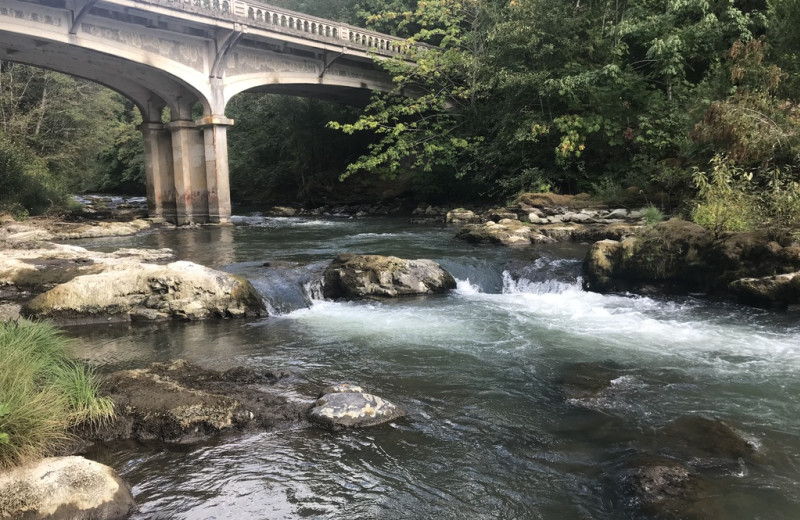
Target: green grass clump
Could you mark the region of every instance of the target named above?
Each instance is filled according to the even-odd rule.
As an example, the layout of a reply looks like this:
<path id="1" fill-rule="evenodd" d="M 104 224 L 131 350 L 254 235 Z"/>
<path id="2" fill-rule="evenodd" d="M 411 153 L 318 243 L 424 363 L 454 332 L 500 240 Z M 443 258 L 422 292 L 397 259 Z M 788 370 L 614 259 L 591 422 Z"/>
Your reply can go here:
<path id="1" fill-rule="evenodd" d="M 66 352 L 69 341 L 58 330 L 47 324 L 21 320 L 17 322 L 0 323 L 0 443 L 0 468 L 13 466 L 34 458 L 43 456 L 69 438 L 68 428 L 83 422 L 101 422 L 113 417 L 113 403 L 107 398 L 99 396 L 97 379 L 91 369 L 70 359 Z"/>

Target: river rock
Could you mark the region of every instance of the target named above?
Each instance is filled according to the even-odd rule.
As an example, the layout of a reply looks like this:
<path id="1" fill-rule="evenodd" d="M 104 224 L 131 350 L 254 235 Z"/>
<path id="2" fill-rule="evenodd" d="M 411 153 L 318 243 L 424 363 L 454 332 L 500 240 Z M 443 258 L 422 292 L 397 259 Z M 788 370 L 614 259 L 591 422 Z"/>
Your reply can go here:
<path id="1" fill-rule="evenodd" d="M 456 287 L 455 279 L 436 262 L 424 259 L 408 260 L 391 256 L 371 255 L 339 254 L 323 273 L 323 296 L 328 299 L 379 298 L 390 298 L 402 296 L 442 293 Z"/>
<path id="2" fill-rule="evenodd" d="M 386 400 L 374 395 L 360 391 L 337 391 L 323 395 L 318 399 L 315 405 L 309 412 L 309 419 L 323 426 L 334 429 L 341 428 L 360 428 L 380 425 L 397 419 L 406 415 L 405 410 Z"/>
<path id="3" fill-rule="evenodd" d="M 177 318 L 190 320 L 203 319 L 213 316 L 234 317 L 261 315 L 266 314 L 264 304 L 257 292 L 247 280 L 186 261 L 179 261 L 164 265 L 140 264 L 129 264 L 122 270 L 113 270 L 100 273 L 78 276 L 37 296 L 24 306 L 22 312 L 26 317 L 65 320 L 87 320 L 111 317 L 122 320 L 141 319 L 162 319 Z"/>
<path id="4" fill-rule="evenodd" d="M 280 206 L 275 206 L 270 209 L 268 213 L 273 216 L 284 217 L 292 217 L 296 215 L 298 210 L 294 208 L 290 207 Z"/>
<path id="5" fill-rule="evenodd" d="M 764 232 L 726 233 L 717 237 L 697 224 L 676 219 L 672 219 L 646 228 L 640 233 L 613 243 L 606 241 L 593 245 L 584 261 L 584 289 L 598 292 L 631 291 L 705 292 L 720 294 L 730 294 L 740 288 L 743 295 L 748 293 L 744 283 L 730 287 L 734 280 L 792 273 L 800 270 L 800 247 L 788 243 L 783 245 L 773 240 Z M 749 292 L 757 294 L 756 283 Z"/>
<path id="6" fill-rule="evenodd" d="M 498 222 L 489 221 L 484 224 L 469 224 L 464 226 L 457 232 L 456 237 L 472 243 L 479 243 L 500 244 L 510 246 L 526 246 L 532 244 L 532 230 L 531 225 L 512 219 L 503 219 Z"/>
<path id="7" fill-rule="evenodd" d="M 682 463 L 671 459 L 659 457 L 647 457 L 646 460 L 637 460 L 624 482 L 623 486 L 633 499 L 635 505 L 649 517 L 667 520 L 701 520 L 715 516 L 711 512 L 715 505 L 711 499 L 715 496 L 713 488 L 707 480 Z"/>
<path id="8" fill-rule="evenodd" d="M 727 421 L 693 415 L 679 418 L 664 427 L 662 433 L 670 440 L 669 444 L 675 449 L 682 452 L 688 457 L 706 455 L 734 460 L 741 458 L 749 458 L 756 454 L 757 450 L 754 442 L 746 438 L 743 434 Z"/>
<path id="9" fill-rule="evenodd" d="M 729 286 L 729 290 L 740 302 L 756 306 L 772 308 L 786 308 L 792 305 L 800 304 L 800 271 L 791 273 L 757 278 L 745 278 L 733 281 Z"/>
<path id="10" fill-rule="evenodd" d="M 481 218 L 473 212 L 473 211 L 461 208 L 457 208 L 448 212 L 446 216 L 446 222 L 456 224 L 476 223 L 481 221 Z"/>
<path id="11" fill-rule="evenodd" d="M 204 369 L 181 359 L 168 364 L 155 363 L 146 368 L 114 372 L 103 381 L 101 390 L 115 402 L 116 418 L 110 422 L 77 431 L 77 435 L 87 441 L 106 441 L 122 439 L 155 440 L 170 442 L 191 442 L 229 431 L 258 428 L 268 429 L 302 420 L 308 408 L 308 404 L 289 401 L 281 396 L 264 390 L 287 375 L 269 372 L 259 372 L 243 367 L 237 367 L 224 372 Z"/>
<path id="12" fill-rule="evenodd" d="M 0 472 L 0 518 L 24 519 L 28 520 L 43 519 L 74 519 L 113 520 L 125 518 L 134 510 L 134 503 L 130 488 L 110 467 L 78 456 L 46 458 L 31 464 Z"/>

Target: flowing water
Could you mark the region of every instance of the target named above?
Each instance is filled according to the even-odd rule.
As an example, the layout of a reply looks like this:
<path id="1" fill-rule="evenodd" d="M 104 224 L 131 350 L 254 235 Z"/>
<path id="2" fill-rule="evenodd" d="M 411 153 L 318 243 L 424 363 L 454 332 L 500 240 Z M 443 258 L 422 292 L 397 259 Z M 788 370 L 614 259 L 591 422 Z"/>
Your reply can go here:
<path id="1" fill-rule="evenodd" d="M 266 299 L 273 315 L 257 321 L 233 320 L 74 329 L 81 342 L 80 355 L 107 370 L 142 366 L 150 362 L 183 358 L 214 369 L 245 365 L 261 368 L 289 368 L 295 375 L 282 385 L 298 399 L 308 399 L 329 383 L 352 381 L 407 408 L 410 417 L 382 428 L 332 433 L 307 427 L 227 437 L 192 446 L 117 445 L 98 455 L 131 482 L 140 509 L 133 518 L 207 519 L 216 518 L 328 518 L 335 519 L 412 518 L 593 519 L 648 518 L 625 491 L 624 478 L 631 459 L 642 454 L 674 456 L 675 452 L 660 431 L 670 422 L 687 414 L 726 419 L 758 446 L 758 456 L 734 461 L 695 455 L 682 460 L 714 484 L 707 519 L 800 519 L 800 315 L 773 313 L 695 298 L 655 298 L 587 293 L 580 289 L 580 262 L 587 245 L 563 245 L 523 249 L 475 246 L 453 239 L 454 228 L 417 226 L 393 219 L 323 220 L 255 217 L 236 217 L 237 227 L 169 231 L 83 243 L 89 248 L 170 247 L 182 258 L 247 276 Z M 313 283 L 337 252 L 374 253 L 437 260 L 458 279 L 458 288 L 449 295 L 384 302 L 325 302 L 313 298 Z M 617 363 L 621 374 L 607 391 L 594 399 L 567 400 L 559 381 L 582 363 Z"/>

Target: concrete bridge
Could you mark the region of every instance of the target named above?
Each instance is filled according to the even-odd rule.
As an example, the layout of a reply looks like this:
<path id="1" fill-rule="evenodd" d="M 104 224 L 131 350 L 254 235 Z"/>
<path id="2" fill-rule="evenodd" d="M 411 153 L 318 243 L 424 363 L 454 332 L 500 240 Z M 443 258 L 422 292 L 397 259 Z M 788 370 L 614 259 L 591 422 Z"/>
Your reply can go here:
<path id="1" fill-rule="evenodd" d="M 231 210 L 228 173 L 227 128 L 234 122 L 225 117 L 225 107 L 232 97 L 246 90 L 316 97 L 353 104 L 365 103 L 371 90 L 389 90 L 391 79 L 375 65 L 374 56 L 385 57 L 403 54 L 407 46 L 404 40 L 359 28 L 282 9 L 251 0 L 0 0 L 0 59 L 34 65 L 92 80 L 115 90 L 132 100 L 141 112 L 150 217 L 177 223 L 229 223 Z M 169 123 L 161 120 L 168 107 Z"/>

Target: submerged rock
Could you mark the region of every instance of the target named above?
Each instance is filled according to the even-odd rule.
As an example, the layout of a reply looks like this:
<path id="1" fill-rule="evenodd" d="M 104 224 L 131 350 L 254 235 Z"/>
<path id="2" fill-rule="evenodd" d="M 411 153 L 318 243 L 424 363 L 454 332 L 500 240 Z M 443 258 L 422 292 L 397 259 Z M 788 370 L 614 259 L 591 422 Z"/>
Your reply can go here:
<path id="1" fill-rule="evenodd" d="M 117 417 L 109 423 L 75 433 L 89 441 L 97 440 L 104 441 L 123 439 L 148 440 L 152 439 L 169 442 L 191 442 L 224 432 L 249 428 L 270 428 L 302 420 L 309 406 L 304 403 L 291 402 L 283 397 L 264 391 L 264 386 L 274 384 L 281 376 L 270 373 L 260 373 L 241 367 L 222 372 L 204 369 L 182 360 L 166 364 L 155 363 L 147 368 L 117 372 L 109 376 L 102 384 L 102 390 L 114 401 Z"/>
<path id="2" fill-rule="evenodd" d="M 603 362 L 583 362 L 571 363 L 565 367 L 560 378 L 559 383 L 566 399 L 571 400 L 578 400 L 594 398 L 611 388 L 614 380 L 626 373 L 626 368 L 613 361 Z"/>
<path id="3" fill-rule="evenodd" d="M 334 429 L 339 428 L 360 428 L 380 425 L 397 419 L 406 415 L 405 410 L 382 398 L 362 391 L 360 387 L 348 385 L 337 385 L 326 388 L 327 393 L 318 399 L 315 405 L 309 412 L 309 419 L 323 426 Z"/>
<path id="4" fill-rule="evenodd" d="M 436 262 L 424 259 L 408 260 L 390 256 L 341 254 L 327 267 L 323 275 L 323 297 L 331 299 L 346 299 L 370 297 L 379 298 L 390 298 L 402 296 L 442 293 L 456 287 L 455 279 Z"/>
<path id="5" fill-rule="evenodd" d="M 78 276 L 37 296 L 24 306 L 22 312 L 27 317 L 66 320 L 102 319 L 111 316 L 124 320 L 139 319 L 148 320 L 178 318 L 191 320 L 208 318 L 212 316 L 233 317 L 265 314 L 265 308 L 260 296 L 247 280 L 186 261 L 179 261 L 165 265 L 139 264 L 127 264 L 123 269 Z"/>
<path id="6" fill-rule="evenodd" d="M 29 519 L 76 519 L 113 520 L 125 518 L 134 510 L 134 503 L 130 488 L 110 467 L 78 456 L 45 458 L 31 464 L 0 472 L 0 518 Z"/>
<path id="7" fill-rule="evenodd" d="M 751 457 L 756 454 L 756 445 L 728 422 L 718 419 L 712 419 L 700 416 L 693 415 L 680 418 L 670 423 L 661 432 L 671 439 L 669 443 L 673 448 L 685 453 L 689 456 L 697 456 L 704 455 L 734 460 Z"/>
<path id="8" fill-rule="evenodd" d="M 681 462 L 661 457 L 649 457 L 636 460 L 624 481 L 623 486 L 634 502 L 635 506 L 650 517 L 667 520 L 672 519 L 700 520 L 714 516 L 712 512 L 716 505 L 711 499 L 716 495 L 708 481 Z"/>

